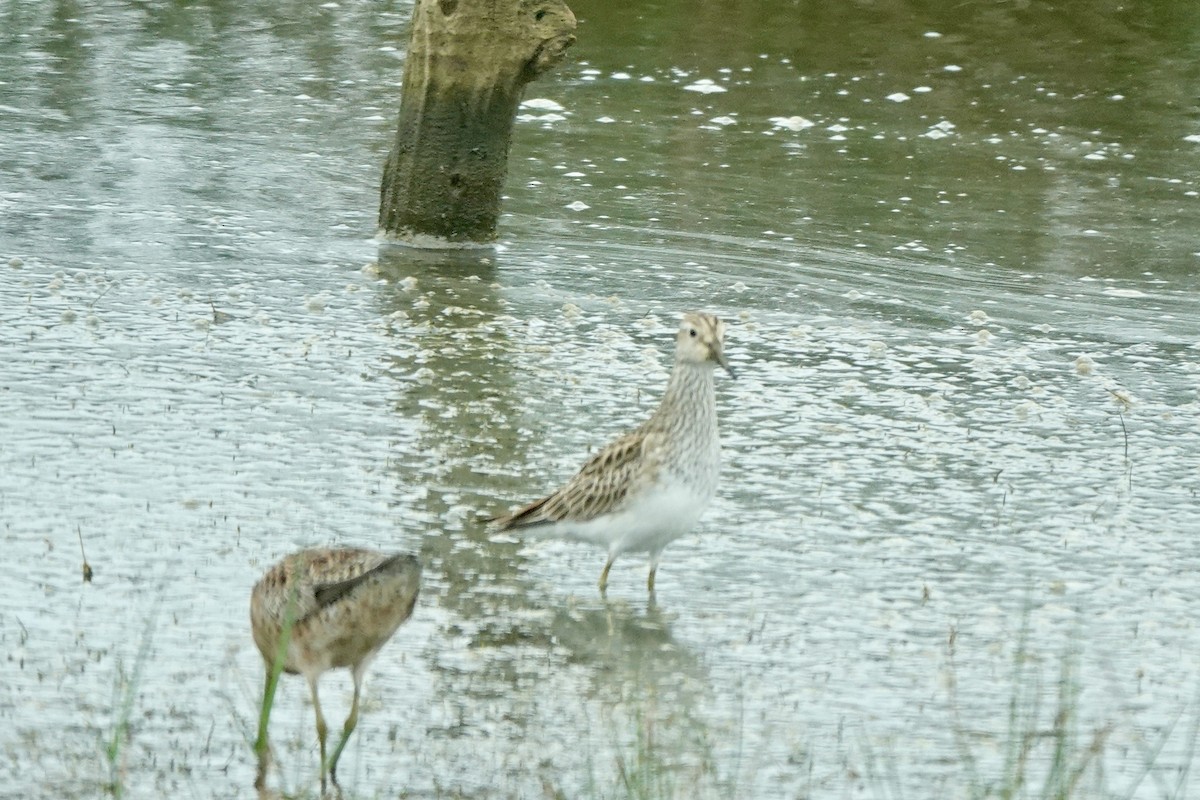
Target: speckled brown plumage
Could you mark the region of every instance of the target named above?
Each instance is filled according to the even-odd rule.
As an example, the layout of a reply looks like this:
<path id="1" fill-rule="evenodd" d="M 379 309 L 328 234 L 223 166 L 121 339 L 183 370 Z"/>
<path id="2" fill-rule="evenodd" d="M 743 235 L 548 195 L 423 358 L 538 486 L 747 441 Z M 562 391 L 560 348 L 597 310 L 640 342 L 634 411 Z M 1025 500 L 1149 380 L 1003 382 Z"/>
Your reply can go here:
<path id="1" fill-rule="evenodd" d="M 647 588 L 653 591 L 658 560 L 665 545 L 690 529 L 715 492 L 719 467 L 719 447 L 712 368 L 718 364 L 733 374 L 725 358 L 723 347 L 724 324 L 710 314 L 692 313 L 684 315 L 676 339 L 676 362 L 659 407 L 642 425 L 601 449 L 562 489 L 492 521 L 501 530 L 524 529 L 530 532 L 590 542 L 608 547 L 609 557 L 599 581 L 603 592 L 612 563 L 622 552 L 647 551 L 652 559 Z"/>
<path id="2" fill-rule="evenodd" d="M 252 590 L 250 614 L 253 637 L 266 665 L 268 685 L 283 633 L 288 633 L 282 666 L 284 672 L 304 675 L 309 683 L 315 709 L 321 756 L 321 786 L 325 792 L 326 727 L 319 703 L 317 685 L 321 673 L 341 666 L 351 670 L 354 683 L 353 701 L 341 739 L 328 766 L 335 787 L 337 760 L 356 724 L 362 680 L 368 664 L 412 612 L 419 592 L 421 569 L 415 556 L 391 555 L 366 549 L 308 549 L 289 555 L 269 569 Z M 261 789 L 265 779 L 266 761 L 261 759 L 256 786 Z"/>
<path id="3" fill-rule="evenodd" d="M 649 422 L 636 431 L 624 435 L 611 443 L 590 459 L 572 480 L 554 493 L 495 520 L 501 529 L 542 525 L 565 520 L 589 520 L 618 507 L 633 488 L 653 482 L 658 472 L 660 448 L 655 446 L 660 436 L 644 429 Z"/>

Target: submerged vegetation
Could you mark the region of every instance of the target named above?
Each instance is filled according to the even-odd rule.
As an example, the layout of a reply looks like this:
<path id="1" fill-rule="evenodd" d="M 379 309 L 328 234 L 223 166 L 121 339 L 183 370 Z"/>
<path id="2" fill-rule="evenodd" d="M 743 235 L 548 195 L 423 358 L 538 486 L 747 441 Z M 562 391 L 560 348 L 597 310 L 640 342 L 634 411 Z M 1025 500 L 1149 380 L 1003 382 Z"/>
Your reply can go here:
<path id="1" fill-rule="evenodd" d="M 131 734 L 131 722 L 138 694 L 141 690 L 146 666 L 152 653 L 157 610 L 146 619 L 132 668 L 127 671 L 123 660 L 118 656 L 112 695 L 112 715 L 107 735 L 101 740 L 101 747 L 108 775 L 104 785 L 107 792 L 115 798 L 124 798 L 127 775 L 127 757 Z"/>
<path id="2" fill-rule="evenodd" d="M 1084 689 L 1080 676 L 1082 648 L 1078 639 L 1069 641 L 1057 657 L 1030 651 L 1026 615 L 1013 652 L 1004 729 L 996 730 L 994 720 L 963 717 L 955 664 L 957 633 L 951 629 L 947 645 L 948 728 L 958 757 L 941 782 L 940 795 L 970 800 L 1123 800 L 1136 797 L 1176 800 L 1187 797 L 1189 767 L 1200 737 L 1200 697 L 1177 714 L 1174 722 L 1189 721 L 1182 746 L 1189 758 L 1182 770 L 1157 763 L 1166 743 L 1176 736 L 1174 723 L 1148 742 L 1132 731 L 1137 745 L 1130 755 L 1141 765 L 1117 787 L 1108 784 L 1113 723 L 1087 726 L 1081 718 L 1079 702 Z M 556 788 L 554 798 L 578 797 L 599 800 L 681 800 L 685 798 L 729 798 L 769 796 L 741 760 L 741 747 L 735 763 L 720 763 L 708 731 L 702 727 L 687 727 L 692 737 L 686 742 L 657 735 L 655 719 L 660 712 L 652 696 L 643 695 L 609 716 L 611 747 L 604 755 L 590 754 L 590 780 L 576 796 Z M 829 778 L 809 787 L 804 797 L 841 796 L 852 789 L 858 796 L 890 800 L 931 795 L 905 793 L 898 776 L 907 757 L 901 743 L 882 753 L 863 738 L 858 766 L 849 758 L 824 774 L 841 774 L 840 782 Z M 993 747 L 981 756 L 978 743 L 999 741 L 999 759 Z M 808 764 L 810 775 L 821 766 Z M 737 777 L 749 778 L 740 786 Z"/>
<path id="3" fill-rule="evenodd" d="M 1070 646 L 1061 656 L 1059 674 L 1051 694 L 1055 704 L 1047 711 L 1044 706 L 1046 687 L 1037 666 L 1044 660 L 1028 651 L 1028 617 L 1025 613 L 1014 653 L 1003 758 L 995 774 L 988 775 L 981 768 L 970 741 L 975 725 L 961 718 L 958 702 L 958 689 L 954 663 L 956 632 L 952 630 L 948 639 L 950 700 L 954 715 L 953 731 L 970 798 L 980 800 L 1026 797 L 1053 800 L 1098 796 L 1090 783 L 1086 794 L 1082 792 L 1083 780 L 1090 772 L 1102 779 L 1104 746 L 1112 725 L 1106 725 L 1081 738 L 1078 716 L 1078 702 L 1081 689 L 1078 679 L 1079 659 L 1077 648 Z"/>
<path id="4" fill-rule="evenodd" d="M 1188 796 L 1190 767 L 1200 740 L 1200 693 L 1176 713 L 1170 724 L 1153 732 L 1086 718 L 1080 703 L 1089 687 L 1081 671 L 1087 643 L 1074 636 L 1055 654 L 1032 650 L 1029 612 L 1025 612 L 1011 650 L 1008 676 L 997 689 L 1007 697 L 1003 716 L 986 716 L 978 699 L 964 694 L 960 678 L 963 640 L 952 627 L 945 643 L 945 727 L 953 754 L 936 788 L 940 795 L 968 800 L 1181 800 Z M 766 766 L 753 743 L 743 742 L 744 730 L 717 730 L 694 708 L 694 697 L 680 705 L 681 695 L 694 690 L 638 673 L 625 675 L 618 692 L 601 702 L 601 722 L 595 735 L 571 746 L 585 748 L 586 778 L 559 773 L 551 760 L 536 767 L 547 796 L 567 800 L 718 800 L 772 795 L 758 771 Z M 904 741 L 873 739 L 870 723 L 854 723 L 860 734 L 857 748 L 832 763 L 813 762 L 814 747 L 804 746 L 790 768 L 809 774 L 802 797 L 852 796 L 890 800 L 922 797 L 901 779 L 912 756 Z M 107 728 L 97 732 L 105 775 L 78 775 L 72 785 L 101 785 L 106 795 L 124 799 L 144 778 L 128 766 L 147 665 L 153 660 L 157 613 L 143 623 L 132 665 L 118 656 Z M 245 749 L 231 757 L 250 790 L 248 765 L 258 762 L 260 779 L 271 757 L 265 734 L 280 676 L 281 648 L 261 694 L 244 685 L 243 700 L 230 709 L 245 732 Z M 259 795 L 283 798 L 316 798 L 315 772 L 302 767 L 304 757 L 289 764 L 290 784 Z M 502 779 L 486 794 L 441 789 L 429 796 L 459 798 L 522 796 Z M 311 754 L 312 738 L 307 724 L 288 743 L 289 751 Z M 381 797 L 378 787 L 361 781 L 345 791 L 345 797 Z M 252 715 L 238 710 L 247 699 L 256 705 Z M 360 745 L 368 750 L 385 745 L 377 738 Z M 284 630 L 289 629 L 293 613 L 289 606 Z M 252 683 L 263 687 L 261 671 Z M 238 670 L 231 659 L 225 670 Z"/>

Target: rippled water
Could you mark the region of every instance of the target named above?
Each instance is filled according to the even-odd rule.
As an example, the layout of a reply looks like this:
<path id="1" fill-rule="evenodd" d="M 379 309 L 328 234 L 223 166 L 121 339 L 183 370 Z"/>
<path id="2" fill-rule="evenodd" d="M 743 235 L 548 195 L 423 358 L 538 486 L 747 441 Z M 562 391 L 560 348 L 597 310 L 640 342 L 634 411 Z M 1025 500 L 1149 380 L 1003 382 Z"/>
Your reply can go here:
<path id="1" fill-rule="evenodd" d="M 420 552 L 427 582 L 418 611 L 372 667 L 361 726 L 339 770 L 351 795 L 440 797 L 649 796 L 955 797 L 1001 780 L 1014 737 L 1051 728 L 1060 697 L 1070 696 L 1077 754 L 1103 735 L 1082 796 L 1188 797 L 1197 706 L 1200 321 L 1197 130 L 1175 103 L 1194 71 L 1190 43 L 1162 41 L 1153 25 L 1123 42 L 1144 67 L 1077 77 L 1065 65 L 1091 50 L 1070 43 L 1061 63 L 1029 44 L 1004 64 L 949 20 L 912 19 L 905 49 L 874 57 L 834 45 L 847 20 L 823 20 L 799 52 L 763 10 L 757 40 L 731 36 L 711 53 L 678 38 L 688 11 L 649 7 L 643 39 L 626 38 L 608 11 L 582 7 L 577 60 L 532 88 L 515 141 L 501 243 L 494 253 L 445 257 L 379 248 L 372 239 L 376 185 L 392 122 L 409 7 L 286 5 L 277 8 L 79 4 L 7 6 L 0 89 L 0 515 L 8 592 L 0 605 L 0 783 L 24 797 L 102 795 L 126 686 L 133 698 L 117 776 L 130 797 L 249 795 L 261 662 L 248 637 L 248 589 L 281 554 L 306 545 L 349 544 Z M 667 549 L 652 605 L 637 556 L 617 562 L 606 602 L 594 589 L 604 554 L 579 545 L 491 540 L 479 521 L 564 481 L 588 452 L 648 413 L 665 381 L 676 314 L 692 307 L 722 314 L 739 380 L 717 379 L 726 461 L 721 494 L 695 533 Z M 286 789 L 311 793 L 317 770 L 306 688 L 287 680 L 272 721 Z M 342 675 L 325 679 L 326 716 L 345 713 L 350 682 Z M 1039 786 L 1053 748 L 1037 739 L 1029 772 Z M 896 27 L 863 11 L 853 21 L 869 38 Z M 722 21 L 700 13 L 687 29 L 710 36 Z M 83 583 L 81 541 L 95 577 Z M 1013 701 L 1033 722 L 1010 723 Z"/>

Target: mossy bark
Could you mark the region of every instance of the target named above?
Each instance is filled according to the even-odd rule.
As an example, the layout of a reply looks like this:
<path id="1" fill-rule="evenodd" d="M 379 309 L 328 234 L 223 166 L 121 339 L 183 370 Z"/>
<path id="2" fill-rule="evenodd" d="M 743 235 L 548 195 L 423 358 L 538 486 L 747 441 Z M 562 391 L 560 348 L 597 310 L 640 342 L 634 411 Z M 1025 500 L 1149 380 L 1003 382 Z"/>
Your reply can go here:
<path id="1" fill-rule="evenodd" d="M 397 134 L 383 172 L 379 216 L 380 233 L 387 239 L 421 245 L 462 247 L 494 241 L 510 143 L 517 110 L 525 84 L 558 63 L 574 40 L 575 17 L 562 0 L 417 0 L 403 82 Z"/>

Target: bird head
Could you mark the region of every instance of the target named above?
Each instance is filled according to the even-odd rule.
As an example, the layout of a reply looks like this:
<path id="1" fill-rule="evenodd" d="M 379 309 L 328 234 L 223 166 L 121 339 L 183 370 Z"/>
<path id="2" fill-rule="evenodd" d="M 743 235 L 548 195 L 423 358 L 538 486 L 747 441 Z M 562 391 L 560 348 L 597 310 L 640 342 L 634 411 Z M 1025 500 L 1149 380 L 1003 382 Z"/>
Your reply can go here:
<path id="1" fill-rule="evenodd" d="M 720 365 L 733 377 L 736 377 L 724 354 L 723 345 L 725 326 L 715 315 L 698 312 L 689 312 L 683 316 L 677 336 L 676 357 L 678 361 L 698 364 L 714 363 Z"/>

